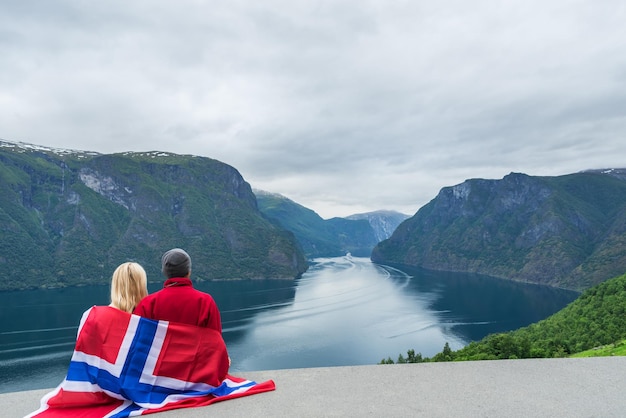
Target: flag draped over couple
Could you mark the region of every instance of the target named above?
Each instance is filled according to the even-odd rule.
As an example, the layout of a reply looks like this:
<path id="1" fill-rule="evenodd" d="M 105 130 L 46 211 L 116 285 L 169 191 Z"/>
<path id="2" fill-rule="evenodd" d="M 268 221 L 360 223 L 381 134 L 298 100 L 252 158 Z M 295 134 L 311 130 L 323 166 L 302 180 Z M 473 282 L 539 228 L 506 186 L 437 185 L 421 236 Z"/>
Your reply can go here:
<path id="1" fill-rule="evenodd" d="M 220 333 L 211 329 L 148 319 L 126 313 L 112 307 L 92 307 L 82 316 L 75 348 L 66 378 L 58 387 L 42 399 L 40 409 L 28 416 L 45 418 L 66 416 L 95 417 L 127 417 L 186 407 L 204 406 L 219 401 L 274 390 L 276 385 L 270 380 L 260 383 L 228 375 L 229 360 L 225 344 Z"/>

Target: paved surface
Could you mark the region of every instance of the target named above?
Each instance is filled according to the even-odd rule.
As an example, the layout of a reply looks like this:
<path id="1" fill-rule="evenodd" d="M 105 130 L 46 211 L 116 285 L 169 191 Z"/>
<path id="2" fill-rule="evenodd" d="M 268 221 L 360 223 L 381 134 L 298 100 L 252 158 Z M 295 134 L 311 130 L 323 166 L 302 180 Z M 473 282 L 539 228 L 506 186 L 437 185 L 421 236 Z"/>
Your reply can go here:
<path id="1" fill-rule="evenodd" d="M 595 417 L 626 417 L 626 356 L 609 358 L 516 360 L 340 367 L 281 370 L 241 373 L 241 377 L 259 381 L 273 379 L 277 385 L 275 391 L 222 402 L 205 407 L 170 411 L 152 415 L 156 418 L 180 417 L 187 418 L 220 416 L 239 417 L 427 417 L 548 417 L 552 418 Z M 48 390 L 6 393 L 0 396 L 0 417 L 21 417 L 37 409 L 41 398 Z"/>

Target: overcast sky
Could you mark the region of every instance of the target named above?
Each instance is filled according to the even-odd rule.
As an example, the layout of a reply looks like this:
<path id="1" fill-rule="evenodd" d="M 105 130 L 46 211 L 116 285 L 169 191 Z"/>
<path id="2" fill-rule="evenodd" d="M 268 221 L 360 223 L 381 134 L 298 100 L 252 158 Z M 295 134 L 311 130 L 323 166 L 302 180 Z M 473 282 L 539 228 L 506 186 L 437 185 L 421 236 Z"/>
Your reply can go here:
<path id="1" fill-rule="evenodd" d="M 367 1 L 229 0 L 59 1 L 0 0 L 0 139 L 104 153 L 157 150 L 210 157 L 234 166 L 253 187 L 285 195 L 326 218 L 383 209 L 395 210 L 411 215 L 436 196 L 442 187 L 458 184 L 469 178 L 501 178 L 512 171 L 536 175 L 561 175 L 592 168 L 626 167 L 626 1 L 586 1 L 547 0 L 473 1 L 459 0 Z"/>

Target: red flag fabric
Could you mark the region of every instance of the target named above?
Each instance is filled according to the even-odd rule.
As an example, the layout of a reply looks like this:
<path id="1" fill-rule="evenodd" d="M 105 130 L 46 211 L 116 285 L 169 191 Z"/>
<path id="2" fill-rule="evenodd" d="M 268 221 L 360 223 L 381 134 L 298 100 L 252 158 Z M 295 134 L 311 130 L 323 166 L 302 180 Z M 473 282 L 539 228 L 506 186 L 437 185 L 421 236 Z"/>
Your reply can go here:
<path id="1" fill-rule="evenodd" d="M 111 307 L 92 307 L 82 316 L 75 348 L 66 377 L 60 385 L 42 399 L 40 409 L 27 416 L 46 418 L 67 416 L 80 417 L 124 417 L 141 415 L 178 408 L 204 406 L 219 401 L 274 390 L 276 386 L 272 380 L 259 383 L 228 374 L 228 354 L 221 334 L 215 330 L 164 321 L 156 321 L 123 312 Z"/>

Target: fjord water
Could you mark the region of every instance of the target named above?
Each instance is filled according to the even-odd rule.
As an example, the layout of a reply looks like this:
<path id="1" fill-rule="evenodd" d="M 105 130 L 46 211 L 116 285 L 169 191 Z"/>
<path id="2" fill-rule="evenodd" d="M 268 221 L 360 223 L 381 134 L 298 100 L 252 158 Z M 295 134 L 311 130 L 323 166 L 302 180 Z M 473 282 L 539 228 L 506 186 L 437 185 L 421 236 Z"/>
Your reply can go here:
<path id="1" fill-rule="evenodd" d="M 573 292 L 474 275 L 391 268 L 374 264 L 367 259 L 348 257 L 315 259 L 309 270 L 299 280 L 241 280 L 196 283 L 196 287 L 212 294 L 222 312 L 223 332 L 232 361 L 231 373 L 245 375 L 245 371 L 291 368 L 374 364 L 387 357 L 396 358 L 411 348 L 429 357 L 441 351 L 447 341 L 454 350 L 491 333 L 515 329 L 543 319 L 562 308 L 578 296 Z M 109 286 L 86 286 L 66 289 L 38 290 L 0 293 L 0 393 L 56 386 L 64 378 L 81 314 L 91 306 L 108 304 Z M 150 285 L 150 292 L 158 290 L 159 283 Z"/>

